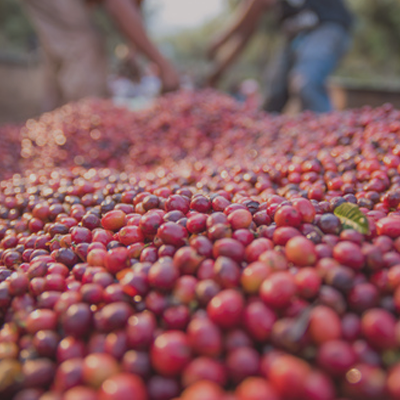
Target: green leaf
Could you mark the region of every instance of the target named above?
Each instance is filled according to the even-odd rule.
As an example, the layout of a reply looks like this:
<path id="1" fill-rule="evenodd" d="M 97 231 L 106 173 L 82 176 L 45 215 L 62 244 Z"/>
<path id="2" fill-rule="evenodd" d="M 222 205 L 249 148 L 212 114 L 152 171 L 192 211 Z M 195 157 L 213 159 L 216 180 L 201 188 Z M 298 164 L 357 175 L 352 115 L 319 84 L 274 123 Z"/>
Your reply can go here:
<path id="1" fill-rule="evenodd" d="M 346 202 L 335 208 L 334 213 L 340 220 L 342 223 L 343 229 L 353 229 L 363 234 L 369 234 L 369 225 L 368 220 L 364 214 L 360 210 L 357 205 L 350 203 Z"/>

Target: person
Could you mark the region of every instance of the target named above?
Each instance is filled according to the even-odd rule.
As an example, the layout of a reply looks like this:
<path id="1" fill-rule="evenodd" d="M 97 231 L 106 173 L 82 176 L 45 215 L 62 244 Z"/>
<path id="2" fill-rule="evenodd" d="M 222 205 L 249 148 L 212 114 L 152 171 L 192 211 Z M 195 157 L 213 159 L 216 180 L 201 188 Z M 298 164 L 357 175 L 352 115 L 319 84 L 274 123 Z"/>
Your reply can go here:
<path id="1" fill-rule="evenodd" d="M 284 44 L 274 57 L 266 81 L 267 92 L 263 107 L 266 112 L 281 112 L 292 95 L 300 100 L 302 110 L 311 110 L 317 112 L 327 112 L 333 109 L 326 87 L 326 81 L 348 49 L 350 41 L 350 33 L 353 19 L 352 15 L 342 0 L 243 0 L 238 7 L 228 28 L 218 37 L 213 41 L 210 47 L 210 57 L 216 61 L 216 65 L 209 78 L 210 85 L 215 86 L 226 70 L 233 62 L 244 48 L 255 31 L 261 16 L 266 12 L 276 9 L 280 28 L 284 34 Z M 228 48 L 222 58 L 218 57 L 222 50 Z"/>
<path id="2" fill-rule="evenodd" d="M 92 8 L 99 3 L 103 4 L 105 9 L 128 40 L 133 45 L 159 68 L 163 92 L 175 90 L 179 85 L 179 77 L 174 67 L 160 52 L 148 36 L 141 17 L 140 8 L 141 0 L 22 0 L 27 13 L 36 29 L 43 50 L 45 62 L 45 97 L 42 111 L 49 111 L 67 102 L 90 96 L 107 96 L 107 61 L 104 43 L 101 36 L 92 21 L 91 14 Z"/>
<path id="3" fill-rule="evenodd" d="M 246 108 L 251 109 L 255 109 L 255 110 L 259 108 L 260 100 L 260 94 L 259 89 L 260 91 L 259 83 L 254 79 L 248 78 L 240 83 L 239 88 L 243 102 Z"/>

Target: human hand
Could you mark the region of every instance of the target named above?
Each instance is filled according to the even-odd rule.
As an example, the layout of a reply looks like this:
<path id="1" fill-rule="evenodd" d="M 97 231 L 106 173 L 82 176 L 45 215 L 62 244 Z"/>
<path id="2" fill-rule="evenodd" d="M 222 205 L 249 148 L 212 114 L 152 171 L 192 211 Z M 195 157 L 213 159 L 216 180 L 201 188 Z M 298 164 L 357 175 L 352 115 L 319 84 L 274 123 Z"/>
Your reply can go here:
<path id="1" fill-rule="evenodd" d="M 162 93 L 165 93 L 173 91 L 178 90 L 180 85 L 180 81 L 178 73 L 172 65 L 168 64 L 164 64 L 166 65 L 160 66 L 160 77 L 162 84 Z"/>

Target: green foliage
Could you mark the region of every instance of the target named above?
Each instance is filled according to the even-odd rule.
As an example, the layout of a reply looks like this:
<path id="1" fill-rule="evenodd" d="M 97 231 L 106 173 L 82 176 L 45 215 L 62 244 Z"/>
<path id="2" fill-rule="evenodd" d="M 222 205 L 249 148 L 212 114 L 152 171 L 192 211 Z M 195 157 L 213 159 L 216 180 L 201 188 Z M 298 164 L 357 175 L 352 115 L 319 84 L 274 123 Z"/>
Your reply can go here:
<path id="1" fill-rule="evenodd" d="M 0 0 L 0 47 L 4 49 L 11 49 L 24 50 L 29 46 L 29 42 L 34 36 L 34 31 L 28 19 L 22 10 L 21 3 L 14 0 Z"/>
<path id="2" fill-rule="evenodd" d="M 357 205 L 350 203 L 344 203 L 339 206 L 335 208 L 334 213 L 340 220 L 342 223 L 343 229 L 353 229 L 363 234 L 369 234 L 369 225 L 368 221 L 366 217 L 360 210 Z"/>
<path id="3" fill-rule="evenodd" d="M 354 76 L 359 80 L 363 80 L 367 83 L 374 80 L 377 82 L 391 81 L 400 76 L 400 2 L 397 0 L 348 0 L 349 5 L 356 15 L 356 20 L 353 32 L 353 39 L 350 51 L 339 71 L 339 75 L 346 76 Z"/>

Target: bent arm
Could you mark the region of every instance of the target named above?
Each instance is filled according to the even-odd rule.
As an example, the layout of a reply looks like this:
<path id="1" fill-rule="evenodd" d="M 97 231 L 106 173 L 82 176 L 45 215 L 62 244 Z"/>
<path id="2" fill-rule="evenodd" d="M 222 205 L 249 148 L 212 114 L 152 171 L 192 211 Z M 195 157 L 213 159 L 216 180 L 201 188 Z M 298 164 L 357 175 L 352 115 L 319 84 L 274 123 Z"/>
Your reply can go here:
<path id="1" fill-rule="evenodd" d="M 216 86 L 218 82 L 224 73 L 234 62 L 241 53 L 257 28 L 258 23 L 264 11 L 270 8 L 275 2 L 275 0 L 246 0 L 240 7 L 233 17 L 233 21 L 228 29 L 211 45 L 210 52 L 211 58 L 216 58 L 216 64 L 208 79 L 207 83 L 211 86 Z M 227 47 L 227 51 L 222 52 L 222 56 L 217 57 L 220 50 L 224 50 Z"/>
<path id="2" fill-rule="evenodd" d="M 241 36 L 241 41 L 246 42 L 254 32 L 263 13 L 265 11 L 275 4 L 276 0 L 244 0 L 239 6 L 234 14 L 228 27 L 211 45 L 210 53 L 211 57 L 215 56 L 217 50 L 235 36 Z"/>
<path id="3" fill-rule="evenodd" d="M 136 2 L 132 0 L 105 0 L 104 5 L 108 13 L 110 14 L 126 37 L 130 41 L 146 56 L 160 67 L 162 79 L 166 90 L 174 90 L 179 86 L 179 82 L 177 74 L 172 66 L 163 56 L 155 45 L 148 36 L 142 20 L 140 10 Z"/>
<path id="4" fill-rule="evenodd" d="M 240 54 L 245 47 L 251 35 L 245 35 L 231 40 L 228 50 L 224 52 L 223 56 L 218 58 L 212 71 L 209 77 L 208 76 L 207 84 L 212 87 L 216 86 L 224 73 L 236 59 Z"/>

